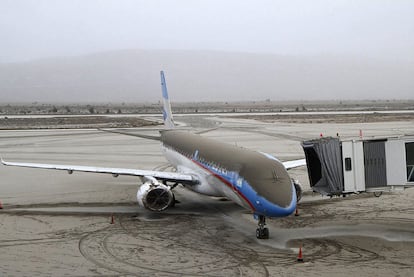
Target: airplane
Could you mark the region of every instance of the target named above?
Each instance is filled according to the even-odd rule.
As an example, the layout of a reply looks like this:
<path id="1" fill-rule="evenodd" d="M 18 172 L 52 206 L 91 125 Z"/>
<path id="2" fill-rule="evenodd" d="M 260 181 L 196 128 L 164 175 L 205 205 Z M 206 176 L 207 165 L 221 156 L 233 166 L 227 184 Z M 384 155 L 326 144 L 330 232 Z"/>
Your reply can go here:
<path id="1" fill-rule="evenodd" d="M 302 191 L 298 182 L 293 180 L 289 175 L 287 170 L 307 164 L 304 159 L 282 162 L 269 154 L 255 151 L 225 143 L 183 130 L 179 130 L 174 122 L 165 79 L 164 72 L 160 71 L 163 103 L 163 115 L 164 129 L 160 131 L 160 136 L 154 138 L 162 142 L 162 152 L 171 165 L 175 168 L 176 172 L 172 172 L 119 168 L 110 168 L 86 166 L 12 162 L 1 160 L 4 165 L 9 166 L 63 170 L 71 174 L 75 171 L 111 174 L 115 177 L 122 175 L 139 176 L 143 182 L 138 189 L 136 197 L 139 206 L 158 213 L 176 204 L 173 189 L 180 183 L 186 188 L 198 193 L 210 196 L 224 197 L 251 211 L 258 222 L 256 233 L 257 239 L 269 239 L 269 231 L 266 225 L 266 217 L 273 218 L 288 216 L 294 212 Z"/>

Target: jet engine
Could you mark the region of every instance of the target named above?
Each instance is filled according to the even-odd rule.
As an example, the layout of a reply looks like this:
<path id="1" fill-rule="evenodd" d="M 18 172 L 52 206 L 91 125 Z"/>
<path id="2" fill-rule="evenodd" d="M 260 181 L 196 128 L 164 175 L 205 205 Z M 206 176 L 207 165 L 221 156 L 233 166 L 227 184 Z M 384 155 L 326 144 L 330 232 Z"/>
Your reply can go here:
<path id="1" fill-rule="evenodd" d="M 171 188 L 161 183 L 155 179 L 152 178 L 147 180 L 144 184 L 142 184 L 138 190 L 137 195 L 137 200 L 139 205 L 149 210 L 154 211 L 162 211 L 173 205 L 174 201 L 174 196 L 171 190 Z"/>
<path id="2" fill-rule="evenodd" d="M 297 202 L 299 202 L 301 200 L 302 194 L 302 189 L 300 184 L 298 180 L 294 179 L 292 179 L 292 181 L 294 185 L 296 193 L 297 198 Z"/>

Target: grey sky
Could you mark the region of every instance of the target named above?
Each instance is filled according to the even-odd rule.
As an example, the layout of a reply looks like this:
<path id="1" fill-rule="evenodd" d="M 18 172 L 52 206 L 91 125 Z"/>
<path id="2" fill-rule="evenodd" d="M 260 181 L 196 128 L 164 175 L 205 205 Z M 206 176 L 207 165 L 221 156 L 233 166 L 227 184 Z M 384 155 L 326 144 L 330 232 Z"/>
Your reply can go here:
<path id="1" fill-rule="evenodd" d="M 211 101 L 317 99 L 412 99 L 414 94 L 414 0 L 285 0 L 257 0 L 253 1 L 231 0 L 0 0 L 0 102 L 37 101 L 41 102 L 114 101 L 157 101 L 159 97 L 159 70 L 166 70 L 169 87 L 176 101 Z"/>
<path id="2" fill-rule="evenodd" d="M 144 1 L 108 0 L 0 0 L 0 63 L 17 62 L 53 56 L 67 56 L 121 49 L 170 49 L 215 50 L 296 55 L 347 55 L 392 60 L 414 61 L 414 1 L 406 0 L 327 1 L 316 0 L 289 1 L 261 0 L 250 1 L 232 0 L 223 1 L 203 0 L 148 0 Z"/>

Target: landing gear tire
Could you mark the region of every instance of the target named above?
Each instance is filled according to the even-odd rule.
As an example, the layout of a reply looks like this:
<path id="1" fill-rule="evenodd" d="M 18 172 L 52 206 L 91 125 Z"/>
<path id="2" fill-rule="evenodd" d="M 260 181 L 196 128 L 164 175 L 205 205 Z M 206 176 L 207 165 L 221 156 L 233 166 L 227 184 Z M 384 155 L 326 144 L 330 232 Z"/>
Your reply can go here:
<path id="1" fill-rule="evenodd" d="M 265 239 L 269 239 L 269 229 L 268 228 L 264 228 L 263 233 L 264 233 L 264 237 Z"/>
<path id="2" fill-rule="evenodd" d="M 260 215 L 259 217 L 258 228 L 256 230 L 256 237 L 259 239 L 269 239 L 269 232 L 268 228 L 265 227 L 266 223 L 265 222 L 265 216 Z"/>
<path id="3" fill-rule="evenodd" d="M 256 237 L 259 239 L 269 239 L 269 229 L 267 228 L 262 228 L 264 229 L 257 228 L 256 231 Z"/>

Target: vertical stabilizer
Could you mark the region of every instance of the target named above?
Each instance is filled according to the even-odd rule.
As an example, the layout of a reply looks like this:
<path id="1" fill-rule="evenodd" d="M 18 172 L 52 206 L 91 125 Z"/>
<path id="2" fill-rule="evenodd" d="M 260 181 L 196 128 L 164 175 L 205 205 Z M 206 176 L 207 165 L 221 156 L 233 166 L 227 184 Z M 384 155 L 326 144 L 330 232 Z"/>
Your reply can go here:
<path id="1" fill-rule="evenodd" d="M 162 91 L 163 105 L 163 116 L 164 124 L 167 129 L 170 129 L 174 128 L 174 123 L 172 114 L 171 109 L 171 107 L 168 94 L 165 80 L 164 73 L 163 71 L 160 72 L 161 80 Z"/>

